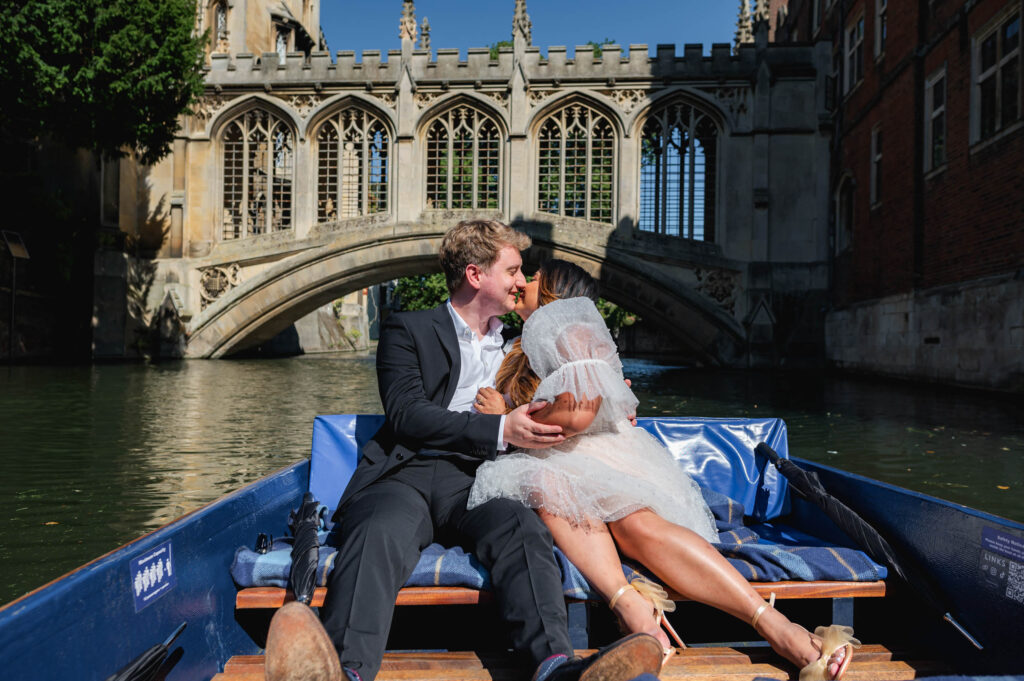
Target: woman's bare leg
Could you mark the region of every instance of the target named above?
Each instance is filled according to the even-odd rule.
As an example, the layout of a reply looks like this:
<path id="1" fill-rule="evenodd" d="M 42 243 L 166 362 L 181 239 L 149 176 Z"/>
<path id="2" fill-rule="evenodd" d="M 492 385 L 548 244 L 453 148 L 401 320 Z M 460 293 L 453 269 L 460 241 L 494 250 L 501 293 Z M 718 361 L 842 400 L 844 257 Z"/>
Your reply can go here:
<path id="1" fill-rule="evenodd" d="M 552 534 L 554 542 L 580 571 L 590 584 L 608 602 L 627 582 L 621 567 L 621 560 L 611 535 L 603 522 L 595 521 L 589 526 L 574 527 L 565 520 L 538 509 L 539 515 Z M 614 610 L 631 633 L 647 633 L 656 637 L 664 648 L 671 647 L 668 638 L 655 619 L 650 602 L 633 589 L 626 589 L 619 598 Z"/>
<path id="2" fill-rule="evenodd" d="M 642 563 L 669 586 L 680 594 L 728 613 L 748 623 L 764 601 L 743 577 L 719 552 L 700 536 L 688 529 L 668 521 L 649 510 L 642 510 L 608 524 L 609 529 L 623 555 Z M 757 629 L 779 654 L 801 667 L 817 659 L 820 653 L 820 640 L 773 608 L 766 608 L 757 621 Z M 841 648 L 830 662 L 828 672 L 830 676 L 837 670 L 845 651 Z"/>

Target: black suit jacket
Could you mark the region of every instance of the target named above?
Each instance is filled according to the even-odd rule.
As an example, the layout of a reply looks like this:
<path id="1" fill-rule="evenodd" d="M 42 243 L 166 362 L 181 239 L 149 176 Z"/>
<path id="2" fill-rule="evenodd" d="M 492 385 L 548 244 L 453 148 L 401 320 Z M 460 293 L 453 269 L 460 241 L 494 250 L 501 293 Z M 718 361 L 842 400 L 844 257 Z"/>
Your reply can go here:
<path id="1" fill-rule="evenodd" d="M 431 310 L 391 314 L 384 323 L 377 349 L 376 366 L 380 393 L 386 417 L 385 423 L 363 448 L 363 456 L 341 498 L 334 519 L 338 519 L 344 505 L 353 495 L 414 456 L 422 449 L 450 451 L 486 460 L 495 459 L 500 416 L 447 410 L 457 386 L 460 369 L 460 354 L 454 325 L 445 303 Z"/>

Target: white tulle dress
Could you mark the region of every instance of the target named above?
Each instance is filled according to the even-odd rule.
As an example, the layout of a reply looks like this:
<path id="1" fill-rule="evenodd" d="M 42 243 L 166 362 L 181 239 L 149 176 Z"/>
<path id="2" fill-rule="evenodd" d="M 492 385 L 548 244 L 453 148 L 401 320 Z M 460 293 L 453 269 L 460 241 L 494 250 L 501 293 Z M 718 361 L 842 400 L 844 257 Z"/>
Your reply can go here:
<path id="1" fill-rule="evenodd" d="M 571 393 L 577 400 L 603 398 L 594 421 L 584 432 L 549 449 L 516 451 L 480 465 L 468 502 L 469 509 L 495 498 L 509 498 L 568 520 L 572 525 L 585 525 L 594 520 L 610 522 L 647 507 L 669 521 L 687 527 L 709 541 L 718 541 L 713 518 L 695 482 L 684 472 L 666 448 L 642 428 L 631 426 L 627 418 L 635 412 L 638 401 L 625 383 L 615 344 L 593 302 L 585 297 L 554 301 L 537 309 L 525 322 L 521 342 L 533 370 L 542 379 L 533 399 L 553 401 L 561 393 Z"/>

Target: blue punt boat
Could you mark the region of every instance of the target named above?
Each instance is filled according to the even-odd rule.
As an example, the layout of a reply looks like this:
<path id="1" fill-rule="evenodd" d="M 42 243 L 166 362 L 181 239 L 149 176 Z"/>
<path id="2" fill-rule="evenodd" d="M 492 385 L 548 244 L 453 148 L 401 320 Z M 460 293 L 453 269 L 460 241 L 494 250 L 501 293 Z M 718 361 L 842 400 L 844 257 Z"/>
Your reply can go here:
<path id="1" fill-rule="evenodd" d="M 253 545 L 259 533 L 285 538 L 289 513 L 309 490 L 327 504 L 335 503 L 357 460 L 359 446 L 379 427 L 381 416 L 330 416 L 316 419 L 312 456 L 245 487 L 113 551 L 0 608 L 0 677 L 11 680 L 106 679 L 186 625 L 164 656 L 158 654 L 156 679 L 234 681 L 263 678 L 262 647 L 273 608 L 289 597 L 281 587 L 239 585 L 230 569 Z M 1009 675 L 1021 673 L 1020 644 L 1024 639 L 1024 525 L 819 464 L 793 458 L 801 467 L 818 475 L 829 491 L 878 529 L 903 558 L 920 566 L 943 605 L 982 646 L 980 650 L 920 601 L 914 590 L 890 578 L 862 574 L 858 579 L 818 579 L 813 575 L 772 576 L 757 567 L 751 577 L 762 594 L 775 590 L 787 615 L 807 626 L 835 621 L 853 623 L 864 646 L 856 654 L 846 679 L 896 679 L 946 675 Z M 776 470 L 752 452 L 762 439 L 786 457 L 785 424 L 778 419 L 640 419 L 640 424 L 662 439 L 699 482 L 743 505 L 745 518 L 736 528 L 755 528 L 766 555 L 784 555 L 776 563 L 787 564 L 786 543 L 803 542 L 833 553 L 852 543 L 819 509 L 792 493 Z M 524 679 L 509 662 L 501 626 L 487 606 L 487 592 L 468 586 L 419 586 L 404 588 L 398 605 L 434 604 L 433 608 L 399 607 L 385 663 L 378 679 Z M 691 646 L 672 658 L 661 677 L 795 678 L 796 671 L 751 637 L 750 628 L 698 604 L 681 603 L 672 620 Z M 574 645 L 586 649 L 616 637 L 607 609 L 566 591 Z"/>

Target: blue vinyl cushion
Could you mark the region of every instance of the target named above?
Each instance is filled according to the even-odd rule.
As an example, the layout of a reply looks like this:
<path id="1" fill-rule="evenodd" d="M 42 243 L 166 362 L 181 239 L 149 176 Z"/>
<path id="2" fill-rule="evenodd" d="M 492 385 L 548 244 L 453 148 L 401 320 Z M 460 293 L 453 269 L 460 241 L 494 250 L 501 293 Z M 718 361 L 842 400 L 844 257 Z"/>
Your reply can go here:
<path id="1" fill-rule="evenodd" d="M 638 423 L 662 441 L 685 470 L 700 484 L 740 502 L 748 515 L 758 520 L 767 520 L 788 513 L 787 483 L 767 461 L 754 455 L 754 447 L 763 440 L 783 457 L 788 457 L 785 423 L 780 419 L 717 419 L 680 417 L 638 418 Z M 355 469 L 362 447 L 383 424 L 382 415 L 326 415 L 317 417 L 314 422 L 309 489 L 317 499 L 332 509 L 336 505 Z"/>

